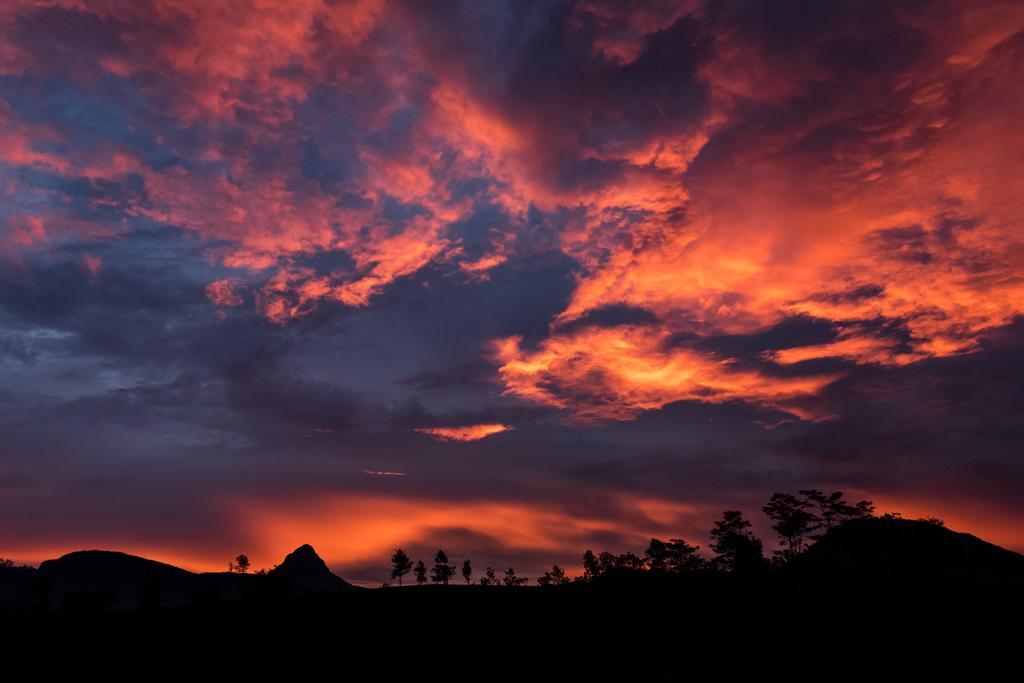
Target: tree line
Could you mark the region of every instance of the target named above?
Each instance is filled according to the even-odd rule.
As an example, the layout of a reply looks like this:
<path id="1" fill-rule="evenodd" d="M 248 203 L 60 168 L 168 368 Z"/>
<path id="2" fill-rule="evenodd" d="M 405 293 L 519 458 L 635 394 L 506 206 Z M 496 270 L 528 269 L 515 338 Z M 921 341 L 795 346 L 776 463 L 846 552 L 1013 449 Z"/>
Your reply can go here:
<path id="1" fill-rule="evenodd" d="M 664 540 L 652 538 L 642 556 L 630 552 L 615 554 L 604 551 L 596 554 L 589 548 L 582 555 L 582 573 L 573 580 L 557 563 L 535 580 L 538 586 L 564 585 L 574 581 L 589 581 L 615 570 L 646 571 L 668 573 L 711 571 L 746 574 L 767 570 L 771 566 L 780 566 L 794 559 L 829 530 L 850 520 L 875 516 L 872 501 L 848 502 L 842 492 L 825 493 L 816 489 L 804 489 L 795 494 L 776 492 L 762 508 L 778 537 L 778 547 L 769 558 L 765 556 L 763 542 L 752 532 L 752 525 L 739 510 L 726 510 L 711 528 L 709 549 L 715 554 L 708 559 L 699 552 L 699 547 L 679 538 Z M 456 577 L 456 568 L 443 550 L 438 550 L 430 569 L 421 559 L 414 563 L 402 548 L 397 548 L 391 556 L 391 578 L 401 586 L 405 576 L 412 572 L 417 584 L 431 583 L 446 585 Z M 529 582 L 528 577 L 519 577 L 511 566 L 500 579 L 492 567 L 487 567 L 476 583 L 482 586 L 522 586 Z M 471 559 L 463 560 L 460 574 L 467 585 L 474 583 Z"/>

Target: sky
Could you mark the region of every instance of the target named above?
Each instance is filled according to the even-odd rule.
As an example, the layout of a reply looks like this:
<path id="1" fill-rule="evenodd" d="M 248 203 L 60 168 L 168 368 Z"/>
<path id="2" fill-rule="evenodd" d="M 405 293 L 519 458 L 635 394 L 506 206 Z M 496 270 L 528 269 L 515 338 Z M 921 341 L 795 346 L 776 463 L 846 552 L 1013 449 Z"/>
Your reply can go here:
<path id="1" fill-rule="evenodd" d="M 1014 0 L 840 1 L 398 1 L 9 0 L 0 4 L 0 555 L 32 563 L 81 548 L 119 549 L 199 570 L 221 570 L 241 551 L 263 568 L 309 542 L 341 576 L 369 583 L 385 581 L 393 548 L 429 561 L 440 546 L 452 557 L 532 576 L 555 561 L 576 571 L 583 549 L 641 552 L 652 535 L 706 545 L 710 523 L 726 509 L 743 509 L 767 538 L 771 531 L 759 509 L 773 492 L 816 487 L 874 500 L 881 510 L 943 518 L 949 526 L 1024 552 L 1024 64 L 1024 5 Z"/>

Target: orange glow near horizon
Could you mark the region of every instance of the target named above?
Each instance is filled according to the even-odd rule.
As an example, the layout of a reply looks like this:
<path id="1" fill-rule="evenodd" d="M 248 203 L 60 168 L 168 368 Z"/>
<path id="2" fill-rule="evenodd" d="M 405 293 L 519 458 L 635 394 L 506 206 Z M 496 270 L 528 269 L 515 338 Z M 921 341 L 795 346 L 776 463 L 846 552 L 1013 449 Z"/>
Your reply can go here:
<path id="1" fill-rule="evenodd" d="M 614 494 L 608 502 L 629 512 L 626 519 L 577 514 L 558 505 L 491 501 L 446 501 L 371 495 L 348 496 L 324 496 L 301 502 L 287 502 L 276 506 L 239 501 L 228 506 L 252 542 L 250 557 L 265 563 L 282 556 L 301 543 L 310 543 L 330 564 L 342 567 L 380 563 L 383 572 L 393 548 L 414 544 L 441 545 L 453 556 L 464 552 L 458 539 L 468 531 L 478 544 L 482 538 L 493 552 L 512 554 L 523 552 L 559 554 L 570 548 L 581 552 L 592 544 L 587 537 L 607 532 L 633 539 L 633 545 L 643 545 L 667 526 L 690 525 L 697 515 L 707 512 L 686 504 Z"/>
<path id="2" fill-rule="evenodd" d="M 307 542 L 346 579 L 346 569 L 379 565 L 379 576 L 385 576 L 393 548 L 412 545 L 443 546 L 453 557 L 465 554 L 458 539 L 464 530 L 489 540 L 489 552 L 513 555 L 522 552 L 557 555 L 569 549 L 574 556 L 588 548 L 642 554 L 650 537 L 684 537 L 708 556 L 706 532 L 718 512 L 714 506 L 684 504 L 668 500 L 619 495 L 612 499 L 627 514 L 604 517 L 577 515 L 557 506 L 503 502 L 449 502 L 364 494 L 351 496 L 321 496 L 306 500 L 275 503 L 264 501 L 237 501 L 225 506 L 235 520 L 236 529 L 223 549 L 198 551 L 185 541 L 162 545 L 98 538 L 84 546 L 72 544 L 11 544 L 5 552 L 18 563 L 36 564 L 81 549 L 115 550 L 145 557 L 196 572 L 226 572 L 228 561 L 241 551 L 249 556 L 254 569 L 273 567 L 298 546 Z M 877 514 L 899 512 L 905 520 L 938 516 L 950 530 L 973 535 L 1008 549 L 1024 553 L 1024 536 L 1015 518 L 996 515 L 978 505 L 958 505 L 955 511 L 941 501 L 866 496 L 876 503 Z M 607 532 L 627 539 L 626 547 L 604 548 L 587 539 Z M 766 553 L 773 545 L 770 530 L 763 524 Z M 750 514 L 756 525 L 764 523 L 759 514 Z M 580 571 L 576 565 L 565 567 L 572 576 Z"/>
<path id="3" fill-rule="evenodd" d="M 446 533 L 457 539 L 464 529 L 487 540 L 496 552 L 535 552 L 558 553 L 567 547 L 586 546 L 589 534 L 614 533 L 632 538 L 638 547 L 666 526 L 685 524 L 700 511 L 692 505 L 621 495 L 611 496 L 609 502 L 629 512 L 628 519 L 576 515 L 556 505 L 491 501 L 452 502 L 381 495 L 360 494 L 347 496 L 318 496 L 301 500 L 276 502 L 247 500 L 234 501 L 223 506 L 234 521 L 231 545 L 214 555 L 190 552 L 184 542 L 166 546 L 136 544 L 122 540 L 94 540 L 90 548 L 127 552 L 195 571 L 226 571 L 228 561 L 241 551 L 248 555 L 254 569 L 272 567 L 300 544 L 309 543 L 331 566 L 342 567 L 379 563 L 383 575 L 393 548 L 416 543 L 443 544 L 452 552 L 460 552 L 457 540 L 445 542 Z M 37 562 L 81 549 L 70 545 L 14 545 L 8 551 L 18 562 Z"/>

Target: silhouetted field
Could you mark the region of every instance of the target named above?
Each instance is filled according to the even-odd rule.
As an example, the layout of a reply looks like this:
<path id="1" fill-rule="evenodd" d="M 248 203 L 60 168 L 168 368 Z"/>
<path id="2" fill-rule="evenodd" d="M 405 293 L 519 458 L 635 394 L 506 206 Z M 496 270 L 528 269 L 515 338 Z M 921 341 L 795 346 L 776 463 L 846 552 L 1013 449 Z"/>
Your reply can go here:
<path id="1" fill-rule="evenodd" d="M 1019 660 L 1024 609 L 1024 557 L 963 534 L 922 522 L 870 519 L 842 525 L 786 566 L 743 576 L 719 571 L 659 572 L 615 569 L 590 580 L 549 587 L 430 585 L 361 590 L 337 584 L 333 593 L 304 590 L 285 572 L 265 575 L 190 575 L 199 579 L 234 583 L 234 592 L 200 591 L 179 607 L 160 607 L 158 595 L 142 593 L 135 609 L 111 610 L 111 597 L 94 592 L 64 593 L 61 604 L 25 603 L 38 612 L 5 617 L 0 628 L 5 651 L 22 661 L 78 674 L 123 672 L 136 678 L 152 675 L 187 677 L 229 676 L 236 681 L 277 671 L 288 680 L 305 674 L 352 680 L 664 681 L 761 679 L 810 680 L 861 678 L 920 680 L 923 675 L 948 675 L 954 667 L 970 666 L 972 680 L 984 680 L 987 669 Z M 299 580 L 323 581 L 320 559 L 307 546 L 293 553 L 281 567 L 300 567 Z M 174 579 L 173 569 L 161 564 L 153 570 Z M 114 564 L 139 566 L 135 558 L 119 557 Z"/>
<path id="2" fill-rule="evenodd" d="M 810 660 L 831 659 L 844 671 L 893 672 L 893 664 L 911 671 L 933 670 L 959 653 L 984 652 L 996 659 L 1020 650 L 1022 593 L 987 588 L 876 580 L 820 581 L 803 577 L 774 577 L 751 583 L 718 576 L 652 576 L 639 574 L 603 577 L 593 583 L 552 588 L 410 587 L 336 594 L 311 594 L 289 597 L 251 596 L 243 600 L 177 608 L 8 619 L 3 626 L 5 647 L 27 661 L 56 663 L 86 672 L 125 667 L 181 674 L 215 671 L 254 674 L 271 669 L 298 672 L 380 670 L 381 681 L 407 677 L 489 680 L 648 681 L 712 680 L 746 671 L 788 671 L 789 678 L 812 677 L 803 667 Z"/>

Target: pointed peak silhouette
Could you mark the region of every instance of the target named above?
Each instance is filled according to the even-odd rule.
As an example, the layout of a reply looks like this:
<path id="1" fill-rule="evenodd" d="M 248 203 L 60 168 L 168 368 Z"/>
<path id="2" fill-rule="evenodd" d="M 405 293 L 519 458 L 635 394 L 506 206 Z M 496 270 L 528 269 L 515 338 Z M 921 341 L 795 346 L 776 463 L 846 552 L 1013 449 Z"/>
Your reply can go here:
<path id="1" fill-rule="evenodd" d="M 299 558 L 305 560 L 311 560 L 319 562 L 323 562 L 311 544 L 302 544 L 286 556 L 285 561 L 288 561 L 289 558 Z"/>
<path id="2" fill-rule="evenodd" d="M 336 575 L 332 573 L 324 561 L 309 544 L 303 544 L 287 555 L 280 565 L 270 571 L 271 575 L 287 577 L 295 583 L 299 589 L 312 591 L 332 591 L 351 590 L 353 586 Z"/>

